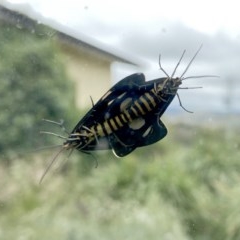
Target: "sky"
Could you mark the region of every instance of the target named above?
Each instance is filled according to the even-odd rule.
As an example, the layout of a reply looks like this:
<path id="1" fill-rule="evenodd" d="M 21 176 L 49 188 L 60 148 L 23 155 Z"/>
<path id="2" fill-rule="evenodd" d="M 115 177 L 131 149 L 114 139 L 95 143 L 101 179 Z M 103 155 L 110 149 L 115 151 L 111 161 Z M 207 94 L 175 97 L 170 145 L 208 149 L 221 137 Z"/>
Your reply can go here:
<path id="1" fill-rule="evenodd" d="M 179 1 L 175 0 L 164 1 L 160 0 L 137 1 L 131 0 L 112 1 L 100 0 L 70 0 L 66 1 L 52 0 L 0 0 L 3 4 L 10 4 L 21 11 L 38 15 L 43 19 L 55 21 L 68 28 L 91 37 L 105 44 L 151 62 L 151 67 L 143 70 L 147 79 L 157 78 L 163 75 L 159 73 L 158 58 L 160 53 L 162 57 L 162 63 L 166 71 L 171 74 L 179 59 L 183 50 L 186 49 L 186 55 L 177 73 L 179 76 L 202 43 L 203 47 L 185 76 L 198 75 L 217 75 L 221 78 L 204 78 L 186 81 L 186 86 L 202 86 L 202 89 L 180 92 L 182 102 L 191 108 L 202 109 L 213 109 L 219 111 L 240 112 L 240 82 L 239 78 L 240 60 L 240 32 L 239 1 L 234 0 L 222 1 L 200 0 L 202 1 L 183 0 Z M 119 68 L 117 76 L 120 80 L 133 70 Z"/>
<path id="2" fill-rule="evenodd" d="M 161 21 L 180 22 L 188 27 L 192 28 L 201 32 L 207 33 L 212 35 L 219 31 L 223 31 L 232 36 L 236 36 L 240 33 L 239 10 L 239 1 L 235 0 L 223 1 L 201 0 L 202 1 L 182 0 L 181 1 L 173 0 L 164 1 L 158 0 L 138 1 L 132 0 L 112 1 L 100 0 L 70 0 L 66 1 L 52 0 L 8 0 L 7 2 L 18 4 L 27 3 L 46 17 L 52 18 L 64 24 L 74 27 L 85 26 L 93 24 L 93 21 L 105 22 L 109 27 L 114 26 L 126 28 L 134 26 L 140 26 L 144 28 L 153 28 L 157 29 L 156 23 Z"/>

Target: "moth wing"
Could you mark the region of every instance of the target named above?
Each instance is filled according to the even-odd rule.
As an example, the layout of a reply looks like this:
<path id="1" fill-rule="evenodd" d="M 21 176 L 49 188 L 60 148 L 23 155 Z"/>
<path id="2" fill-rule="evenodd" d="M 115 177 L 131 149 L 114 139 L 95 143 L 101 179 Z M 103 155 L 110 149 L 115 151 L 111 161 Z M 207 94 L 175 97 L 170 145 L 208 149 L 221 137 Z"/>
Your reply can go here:
<path id="1" fill-rule="evenodd" d="M 154 119 L 152 119 L 148 117 L 145 122 L 143 126 L 142 126 L 138 129 L 133 129 L 129 126 L 125 126 L 121 131 L 118 131 L 111 136 L 110 143 L 115 155 L 122 157 L 127 155 L 133 151 L 135 149 L 139 147 L 146 146 L 155 143 L 163 138 L 167 135 L 167 129 L 163 123 L 158 116 L 156 116 L 156 114 Z"/>
<path id="2" fill-rule="evenodd" d="M 99 101 L 103 103 L 106 98 L 107 98 L 108 101 L 113 99 L 117 95 L 124 93 L 126 91 L 132 90 L 133 89 L 137 87 L 137 88 L 145 84 L 145 78 L 144 74 L 140 73 L 135 73 L 124 78 L 118 82 L 108 91 L 107 91 Z"/>
<path id="3" fill-rule="evenodd" d="M 110 146 L 114 154 L 118 157 L 123 157 L 127 155 L 132 152 L 132 151 L 136 149 L 136 148 L 135 144 L 129 145 L 127 145 L 123 142 L 122 142 L 115 134 L 108 137 L 110 138 L 109 140 Z"/>
<path id="4" fill-rule="evenodd" d="M 129 76 L 123 79 L 114 85 L 110 90 L 106 92 L 103 96 L 92 108 L 96 111 L 100 111 L 108 109 L 111 104 L 111 103 L 115 102 L 116 99 L 119 99 L 126 94 L 134 92 L 136 95 L 142 85 L 144 85 L 145 81 L 145 77 L 144 74 L 138 73 Z"/>
<path id="5" fill-rule="evenodd" d="M 104 94 L 102 98 L 92 107 L 78 123 L 75 127 L 72 132 L 76 132 L 77 129 L 82 126 L 88 127 L 91 126 L 96 123 L 103 122 L 105 119 L 105 114 L 108 113 L 109 106 L 111 105 L 117 109 L 118 110 L 120 109 L 116 106 L 123 100 L 120 99 L 123 94 L 130 92 L 136 92 L 136 95 L 140 86 L 142 86 L 145 82 L 145 78 L 144 74 L 140 73 L 136 73 L 129 76 L 128 76 L 117 83 L 108 91 Z"/>
<path id="6" fill-rule="evenodd" d="M 160 118 L 159 118 L 155 120 L 150 126 L 148 124 L 148 127 L 139 139 L 138 142 L 138 147 L 146 146 L 157 142 L 162 139 L 167 135 L 167 129 L 162 121 L 161 122 Z"/>

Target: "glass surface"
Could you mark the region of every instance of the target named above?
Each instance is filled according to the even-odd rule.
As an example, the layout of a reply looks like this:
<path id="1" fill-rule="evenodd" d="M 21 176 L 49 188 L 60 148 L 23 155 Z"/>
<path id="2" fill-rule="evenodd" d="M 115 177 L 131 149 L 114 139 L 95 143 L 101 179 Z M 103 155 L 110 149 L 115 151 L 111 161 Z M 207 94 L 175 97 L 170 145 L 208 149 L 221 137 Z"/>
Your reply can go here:
<path id="1" fill-rule="evenodd" d="M 216 14 L 208 10 L 205 1 L 199 6 L 183 1 L 180 6 L 170 1 L 164 6 L 153 1 L 135 4 L 105 3 L 86 2 L 81 5 L 76 1 L 69 1 L 69 8 L 61 2 L 49 1 L 49 5 L 36 1 L 2 1 L 0 8 L 0 229 L 0 239 L 132 239 L 217 239 L 240 239 L 239 213 L 240 147 L 239 99 L 240 91 L 238 74 L 240 58 L 239 32 L 235 31 L 238 20 L 234 21 L 234 7 L 224 12 L 225 21 L 229 18 L 229 26 L 220 20 L 218 29 L 216 22 L 223 6 L 219 2 L 219 9 L 215 8 Z M 161 78 L 167 78 L 166 73 L 171 77 L 185 48 L 186 52 L 173 77 L 178 77 L 183 74 L 189 63 L 193 60 L 183 77 L 187 78 L 177 90 L 178 94 L 160 118 L 168 130 L 167 136 L 151 145 L 140 147 L 123 158 L 118 158 L 109 150 L 99 150 L 87 155 L 85 151 L 61 151 L 63 144 L 74 127 L 110 88 L 121 79 L 136 72 L 144 72 L 146 81 Z M 106 140 L 112 145 L 116 141 L 127 148 L 152 132 L 148 129 L 137 138 L 137 133 L 131 137 L 126 127 L 121 133 L 114 133 Z M 111 99 L 106 110 L 97 112 L 91 120 L 97 127 L 99 116 L 106 116 L 115 110 Z M 135 132 L 144 124 L 150 124 L 152 118 L 157 119 L 157 114 L 146 113 L 146 122 L 140 121 L 135 125 L 127 123 Z M 97 142 L 99 128 L 85 128 L 86 132 Z M 131 87 L 127 85 L 124 93 L 132 98 Z M 116 112 L 128 107 L 127 99 Z M 159 54 L 164 72 L 159 69 Z M 188 9 L 189 17 L 184 13 L 183 8 Z M 193 58 L 202 44 L 200 52 Z M 200 14 L 203 22 L 198 21 Z M 152 84 L 155 90 L 159 86 Z"/>

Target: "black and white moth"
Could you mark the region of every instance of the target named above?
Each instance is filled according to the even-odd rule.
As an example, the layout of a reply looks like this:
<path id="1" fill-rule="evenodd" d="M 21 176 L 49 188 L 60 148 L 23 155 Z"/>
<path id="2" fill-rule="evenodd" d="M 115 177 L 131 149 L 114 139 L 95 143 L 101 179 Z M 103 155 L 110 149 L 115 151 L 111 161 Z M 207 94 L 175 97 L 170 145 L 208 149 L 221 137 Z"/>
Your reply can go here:
<path id="1" fill-rule="evenodd" d="M 113 86 L 87 113 L 78 123 L 74 128 L 63 144 L 62 149 L 76 149 L 83 152 L 89 152 L 97 150 L 102 150 L 111 149 L 117 157 L 121 157 L 125 156 L 132 152 L 134 149 L 152 144 L 164 138 L 167 134 L 167 129 L 160 119 L 176 95 L 178 96 L 177 92 L 183 80 L 193 77 L 184 77 L 185 74 L 201 48 L 201 46 L 193 57 L 180 77 L 174 77 L 176 71 L 184 55 L 184 51 L 171 76 L 168 75 L 161 66 L 160 57 L 159 62 L 160 69 L 166 74 L 166 77 L 156 79 L 149 81 L 145 81 L 145 76 L 141 73 L 132 74 L 123 79 Z M 182 107 L 181 102 L 179 98 L 179 102 Z M 195 76 L 198 77 L 206 77 L 204 76 Z"/>
<path id="2" fill-rule="evenodd" d="M 149 81 L 145 81 L 145 76 L 141 73 L 132 74 L 123 79 L 116 84 L 95 104 L 77 124 L 69 135 L 65 140 L 60 151 L 56 157 L 64 150 L 75 149 L 87 153 L 98 150 L 104 150 L 111 149 L 117 157 L 123 157 L 127 155 L 137 148 L 152 144 L 164 138 L 167 134 L 167 129 L 161 119 L 162 116 L 176 95 L 178 96 L 180 106 L 183 108 L 177 92 L 184 79 L 192 78 L 207 77 L 205 76 L 200 76 L 184 77 L 185 74 L 202 47 L 200 47 L 187 66 L 180 77 L 174 77 L 176 71 L 184 55 L 184 51 L 173 72 L 170 77 L 162 67 L 159 56 L 159 62 L 160 70 L 164 72 L 166 77 L 156 79 Z"/>

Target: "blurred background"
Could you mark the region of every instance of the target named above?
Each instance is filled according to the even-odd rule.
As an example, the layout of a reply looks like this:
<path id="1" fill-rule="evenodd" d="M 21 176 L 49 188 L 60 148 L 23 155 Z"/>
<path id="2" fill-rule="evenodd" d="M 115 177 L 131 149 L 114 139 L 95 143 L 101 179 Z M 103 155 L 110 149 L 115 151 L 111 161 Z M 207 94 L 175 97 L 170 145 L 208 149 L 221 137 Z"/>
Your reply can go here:
<path id="1" fill-rule="evenodd" d="M 208 1 L 195 2 L 189 1 L 120 1 L 76 1 L 0 0 L 0 177 L 0 239 L 7 239 L 155 239 L 240 239 L 239 181 L 240 177 L 240 127 L 239 118 L 240 83 L 239 79 L 240 55 L 240 23 L 238 19 L 237 1 L 220 2 Z M 69 132 L 91 107 L 91 97 L 95 103 L 115 82 L 135 72 L 144 72 L 147 81 L 165 76 L 159 69 L 158 58 L 161 53 L 162 65 L 170 76 L 185 48 L 186 54 L 175 75 L 180 76 L 202 43 L 202 48 L 185 76 L 218 75 L 219 78 L 192 78 L 185 81 L 183 87 L 203 87 L 199 89 L 179 89 L 182 105 L 195 113 L 184 112 L 176 98 L 168 108 L 162 119 L 168 129 L 168 135 L 156 144 L 138 149 L 125 158 L 118 159 L 109 151 L 95 152 L 94 157 L 75 151 L 69 158 L 68 153 L 59 156 L 56 163 L 50 170 L 40 185 L 39 180 L 49 164 L 59 150 L 62 140 L 53 136 L 39 134 L 43 130 L 65 135 L 60 127 L 41 120 L 50 119 L 58 122 L 64 120 L 64 125 Z M 98 160 L 98 168 L 94 167 Z"/>

